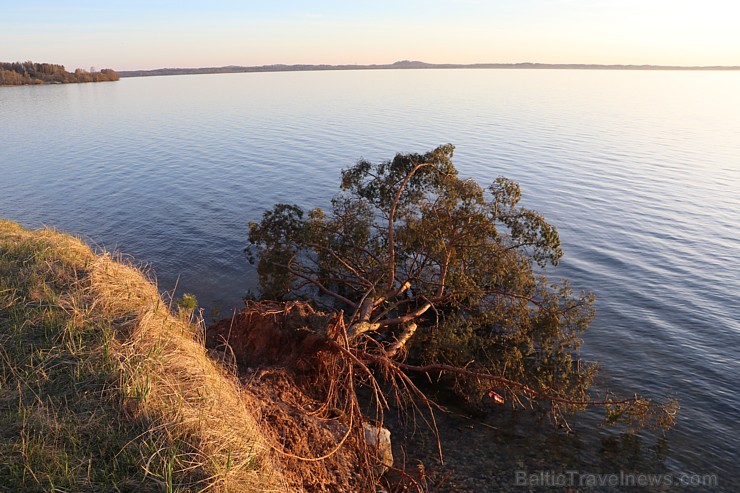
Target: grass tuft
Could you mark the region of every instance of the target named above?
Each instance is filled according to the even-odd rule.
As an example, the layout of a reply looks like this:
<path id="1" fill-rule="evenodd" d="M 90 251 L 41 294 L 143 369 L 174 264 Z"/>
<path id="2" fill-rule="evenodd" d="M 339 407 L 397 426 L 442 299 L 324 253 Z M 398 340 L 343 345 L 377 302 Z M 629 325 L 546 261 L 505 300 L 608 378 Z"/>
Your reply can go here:
<path id="1" fill-rule="evenodd" d="M 76 238 L 47 229 L 31 232 L 10 221 L 0 220 L 0 491 L 119 491 L 144 492 L 209 491 L 218 492 L 275 490 L 281 481 L 268 457 L 260 429 L 247 407 L 246 397 L 232 375 L 209 359 L 201 341 L 202 328 L 187 317 L 173 315 L 153 283 L 137 269 L 105 254 L 98 255 Z"/>

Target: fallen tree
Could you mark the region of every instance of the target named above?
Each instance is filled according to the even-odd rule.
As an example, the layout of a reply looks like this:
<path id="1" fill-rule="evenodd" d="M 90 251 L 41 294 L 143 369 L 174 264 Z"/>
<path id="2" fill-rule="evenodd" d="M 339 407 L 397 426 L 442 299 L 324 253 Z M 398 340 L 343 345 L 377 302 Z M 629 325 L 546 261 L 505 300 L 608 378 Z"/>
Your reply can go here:
<path id="1" fill-rule="evenodd" d="M 334 332 L 328 331 L 325 345 L 354 365 L 354 374 L 372 382 L 380 409 L 387 404 L 375 376 L 390 378 L 400 399 L 415 397 L 430 404 L 407 376 L 412 373 L 444 375 L 461 396 L 474 401 L 485 396 L 520 407 L 546 407 L 553 422 L 567 426 L 566 415 L 595 405 L 605 408 L 605 422 L 638 426 L 653 425 L 667 428 L 674 424 L 677 402 L 658 403 L 637 395 L 622 399 L 611 394 L 595 399 L 588 391 L 598 368 L 578 357 L 580 338 L 592 319 L 594 295 L 574 292 L 565 281 L 553 281 L 544 274 L 548 266 L 555 266 L 563 255 L 557 230 L 537 212 L 520 206 L 521 191 L 517 183 L 499 176 L 486 190 L 472 180 L 460 178 L 452 162 L 454 146 L 445 145 L 425 154 L 397 154 L 394 159 L 376 164 L 363 160 L 342 172 L 341 192 L 332 200 L 331 211 L 305 210 L 298 205 L 280 204 L 265 212 L 260 222 L 250 222 L 248 258 L 257 265 L 263 300 L 302 300 L 335 315 Z"/>

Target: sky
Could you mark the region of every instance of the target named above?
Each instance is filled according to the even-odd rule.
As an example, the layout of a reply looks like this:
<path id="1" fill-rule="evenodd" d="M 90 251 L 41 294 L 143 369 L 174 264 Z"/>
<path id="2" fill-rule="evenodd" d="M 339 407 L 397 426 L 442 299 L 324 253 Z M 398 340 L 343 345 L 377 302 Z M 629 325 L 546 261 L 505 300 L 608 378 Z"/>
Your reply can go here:
<path id="1" fill-rule="evenodd" d="M 64 64 L 68 70 L 93 67 L 121 70 L 238 65 L 293 64 L 381 64 L 404 60 L 417 60 L 433 63 L 514 63 L 518 62 L 683 65 L 740 65 L 740 0 L 328 0 L 302 1 L 258 0 L 0 0 L 0 61 L 32 61 Z"/>

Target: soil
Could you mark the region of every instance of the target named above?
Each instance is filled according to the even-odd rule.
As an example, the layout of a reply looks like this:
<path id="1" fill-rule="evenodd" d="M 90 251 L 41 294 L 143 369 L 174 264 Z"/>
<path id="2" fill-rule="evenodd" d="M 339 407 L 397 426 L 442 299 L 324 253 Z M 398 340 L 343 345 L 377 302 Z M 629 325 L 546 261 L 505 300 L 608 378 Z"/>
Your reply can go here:
<path id="1" fill-rule="evenodd" d="M 259 409 L 251 409 L 271 441 L 276 463 L 281 464 L 288 491 L 325 492 L 375 492 L 377 480 L 375 472 L 377 461 L 365 442 L 361 417 L 332 400 L 328 385 L 326 367 L 333 361 L 327 345 L 326 329 L 334 323 L 335 316 L 317 312 L 305 303 L 271 304 L 251 303 L 231 320 L 222 320 L 207 329 L 206 345 L 219 358 L 236 364 L 238 375 L 245 391 L 257 399 L 247 399 L 259 403 Z"/>

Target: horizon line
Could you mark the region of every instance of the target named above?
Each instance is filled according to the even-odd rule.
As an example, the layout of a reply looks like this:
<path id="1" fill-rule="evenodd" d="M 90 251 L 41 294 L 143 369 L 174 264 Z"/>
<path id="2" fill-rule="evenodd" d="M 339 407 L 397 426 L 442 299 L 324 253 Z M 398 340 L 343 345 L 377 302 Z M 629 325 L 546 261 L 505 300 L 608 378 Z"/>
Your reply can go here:
<path id="1" fill-rule="evenodd" d="M 392 63 L 380 64 L 320 64 L 298 63 L 290 64 L 282 63 L 259 65 L 234 65 L 195 67 L 165 67 L 150 69 L 118 70 L 120 77 L 131 77 L 151 75 L 183 75 L 217 73 L 302 71 L 394 69 L 458 69 L 471 68 L 548 69 L 635 70 L 684 70 L 689 71 L 704 70 L 709 71 L 740 70 L 740 65 L 665 65 L 643 64 L 608 64 L 578 63 L 500 62 L 456 63 L 430 63 L 421 61 L 401 60 Z"/>

